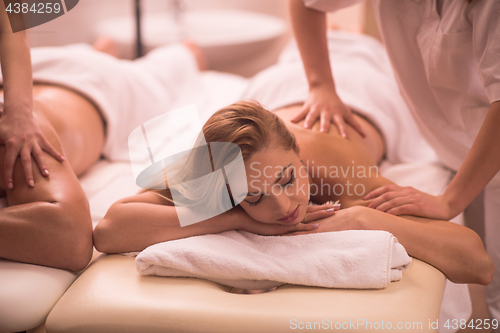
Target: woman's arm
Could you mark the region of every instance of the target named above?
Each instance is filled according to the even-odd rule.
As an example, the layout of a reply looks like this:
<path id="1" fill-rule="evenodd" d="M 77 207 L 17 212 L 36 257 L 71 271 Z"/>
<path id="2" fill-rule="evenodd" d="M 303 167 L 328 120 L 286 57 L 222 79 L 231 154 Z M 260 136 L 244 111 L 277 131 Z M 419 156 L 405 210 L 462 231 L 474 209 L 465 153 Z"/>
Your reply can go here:
<path id="1" fill-rule="evenodd" d="M 347 139 L 348 134 L 344 120 L 363 136 L 364 136 L 363 130 L 353 116 L 350 109 L 344 105 L 336 93 L 334 81 L 331 73 L 331 69 L 328 52 L 327 35 L 326 14 L 309 8 L 305 7 L 302 0 L 290 0 L 290 11 L 294 33 L 302 59 L 309 87 L 309 95 L 303 106 L 302 111 L 295 116 L 292 121 L 297 122 L 305 118 L 304 127 L 310 128 L 319 117 L 321 123 L 320 130 L 328 133 L 331 120 L 336 125 L 340 134 Z"/>
<path id="2" fill-rule="evenodd" d="M 450 222 L 424 219 L 415 217 L 399 217 L 368 208 L 358 206 L 339 211 L 333 216 L 318 222 L 319 228 L 311 232 L 324 232 L 346 230 L 383 230 L 392 233 L 405 248 L 410 255 L 432 265 L 441 271 L 452 281 L 458 283 L 476 283 L 486 285 L 490 283 L 493 277 L 494 271 L 492 259 L 486 252 L 479 236 L 470 229 Z"/>
<path id="3" fill-rule="evenodd" d="M 0 142 L 6 146 L 7 150 L 4 165 L 4 177 L 8 188 L 13 188 L 14 184 L 12 175 L 17 156 L 21 154 L 26 183 L 33 187 L 34 181 L 31 160 L 31 154 L 35 159 L 43 176 L 49 176 L 47 165 L 42 150 L 44 150 L 61 162 L 65 159 L 47 140 L 33 118 L 32 110 L 33 106 L 32 93 L 32 78 L 30 52 L 22 32 L 13 33 L 8 18 L 3 1 L 0 1 L 0 56 L 4 93 L 4 105 L 3 114 L 0 120 Z"/>
<path id="4" fill-rule="evenodd" d="M 99 222 L 94 231 L 94 245 L 99 252 L 114 253 L 141 251 L 147 247 L 157 243 L 199 235 L 217 233 L 230 230 L 239 229 L 240 224 L 245 218 L 246 213 L 233 210 L 207 220 L 187 226 L 181 227 L 174 206 L 166 205 L 167 201 L 153 192 L 145 192 L 137 195 L 119 200 L 111 206 L 103 219 Z"/>
<path id="5" fill-rule="evenodd" d="M 99 222 L 94 231 L 94 245 L 99 252 L 114 253 L 141 251 L 151 245 L 162 242 L 201 235 L 218 233 L 230 230 L 243 230 L 263 235 L 278 235 L 297 231 L 312 230 L 318 226 L 313 223 L 304 224 L 300 223 L 294 226 L 287 226 L 261 223 L 254 220 L 240 207 L 236 207 L 222 214 L 198 223 L 182 227 L 179 222 L 175 207 L 167 205 L 167 201 L 153 192 L 145 192 L 137 195 L 119 200 L 111 206 L 103 219 Z M 307 222 L 311 222 L 317 219 L 329 216 L 333 213 L 324 210 L 331 207 L 311 207 L 307 216 Z"/>
<path id="6" fill-rule="evenodd" d="M 385 186 L 373 191 L 366 196 L 365 200 L 373 199 L 368 207 L 396 215 L 407 214 L 439 219 L 448 220 L 456 216 L 466 208 L 500 170 L 500 134 L 498 130 L 500 126 L 500 101 L 492 103 L 482 126 L 465 160 L 443 195 L 435 196 L 424 193 L 412 188 L 395 186 Z"/>

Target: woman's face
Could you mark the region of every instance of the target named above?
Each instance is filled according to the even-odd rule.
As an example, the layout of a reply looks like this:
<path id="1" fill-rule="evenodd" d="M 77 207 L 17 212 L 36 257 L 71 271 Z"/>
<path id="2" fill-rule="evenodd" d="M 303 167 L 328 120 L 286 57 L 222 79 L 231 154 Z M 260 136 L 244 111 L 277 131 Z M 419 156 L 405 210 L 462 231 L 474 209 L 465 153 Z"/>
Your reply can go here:
<path id="1" fill-rule="evenodd" d="M 254 154 L 250 159 L 245 162 L 248 186 L 248 194 L 244 200 L 239 204 L 254 220 L 265 223 L 287 225 L 294 225 L 299 223 L 304 219 L 309 199 L 309 179 L 307 171 L 296 152 L 292 150 L 264 149 Z"/>

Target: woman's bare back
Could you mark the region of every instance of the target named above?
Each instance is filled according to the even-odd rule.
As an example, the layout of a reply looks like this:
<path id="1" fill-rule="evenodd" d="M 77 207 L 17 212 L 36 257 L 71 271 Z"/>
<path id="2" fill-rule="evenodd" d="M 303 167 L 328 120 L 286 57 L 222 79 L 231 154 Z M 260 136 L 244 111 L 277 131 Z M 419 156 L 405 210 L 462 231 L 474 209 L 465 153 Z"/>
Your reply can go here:
<path id="1" fill-rule="evenodd" d="M 302 105 L 293 105 L 274 111 L 284 121 L 296 138 L 300 149 L 300 154 L 312 180 L 311 199 L 319 204 L 331 200 L 340 200 L 343 206 L 364 205 L 362 198 L 372 190 L 392 182 L 378 175 L 378 163 L 383 159 L 385 152 L 383 137 L 375 126 L 362 117 L 355 116 L 366 134 L 365 139 L 352 128 L 348 126 L 349 139 L 342 138 L 336 128 L 332 126 L 329 133 L 323 133 L 319 131 L 319 121 L 314 125 L 312 130 L 303 128 L 302 123 L 293 123 L 289 120 L 301 109 Z"/>

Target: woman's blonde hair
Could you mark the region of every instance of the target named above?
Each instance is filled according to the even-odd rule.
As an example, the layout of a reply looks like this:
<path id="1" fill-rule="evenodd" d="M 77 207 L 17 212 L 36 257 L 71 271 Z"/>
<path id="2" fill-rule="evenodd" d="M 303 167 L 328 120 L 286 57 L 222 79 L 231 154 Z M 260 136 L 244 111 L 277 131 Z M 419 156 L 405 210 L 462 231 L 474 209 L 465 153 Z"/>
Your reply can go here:
<path id="1" fill-rule="evenodd" d="M 214 113 L 205 123 L 195 146 L 200 147 L 204 140 L 208 144 L 216 142 L 230 143 L 238 146 L 244 161 L 248 160 L 257 152 L 263 149 L 275 147 L 281 149 L 298 151 L 295 138 L 280 118 L 254 101 L 241 101 L 221 109 Z M 213 148 L 209 158 L 209 149 L 199 149 L 195 148 L 184 161 L 182 167 L 177 166 L 184 176 L 177 179 L 180 183 L 184 178 L 194 179 L 206 172 L 202 170 L 203 161 L 211 160 L 213 170 L 218 170 L 228 164 L 236 155 L 234 149 L 229 149 L 217 153 L 225 156 L 215 158 Z M 184 191 L 183 196 L 189 197 L 192 202 L 203 202 L 210 206 L 209 201 L 214 198 L 192 198 L 194 190 Z M 151 190 L 167 200 L 169 204 L 173 204 L 171 191 L 167 188 L 166 190 Z M 226 186 L 225 182 L 220 184 L 213 184 L 216 194 L 218 187 Z M 185 177 L 186 173 L 190 175 Z"/>

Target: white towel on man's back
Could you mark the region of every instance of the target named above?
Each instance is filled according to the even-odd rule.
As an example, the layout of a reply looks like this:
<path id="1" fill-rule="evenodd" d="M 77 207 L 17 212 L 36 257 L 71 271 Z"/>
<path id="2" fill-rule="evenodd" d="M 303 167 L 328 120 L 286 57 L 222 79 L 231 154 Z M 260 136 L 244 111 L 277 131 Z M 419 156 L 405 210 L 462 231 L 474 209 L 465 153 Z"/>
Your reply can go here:
<path id="1" fill-rule="evenodd" d="M 136 257 L 136 266 L 139 273 L 149 275 L 185 277 L 197 277 L 238 288 L 253 289 L 265 289 L 282 285 L 286 283 L 322 287 L 367 289 L 384 288 L 391 282 L 402 278 L 402 270 L 407 268 L 412 261 L 405 250 L 392 234 L 384 231 L 348 231 L 319 233 L 291 236 L 261 236 L 242 231 L 229 231 L 218 234 L 198 236 L 151 245 Z"/>

